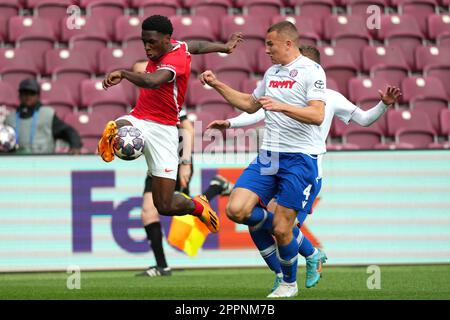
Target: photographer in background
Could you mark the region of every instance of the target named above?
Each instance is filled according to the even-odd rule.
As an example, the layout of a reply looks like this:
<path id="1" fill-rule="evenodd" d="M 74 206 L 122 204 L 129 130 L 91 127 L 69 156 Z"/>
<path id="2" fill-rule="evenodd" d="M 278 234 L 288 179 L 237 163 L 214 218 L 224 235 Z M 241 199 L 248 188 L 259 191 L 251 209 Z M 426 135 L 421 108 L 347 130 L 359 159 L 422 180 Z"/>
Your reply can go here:
<path id="1" fill-rule="evenodd" d="M 43 106 L 40 101 L 40 87 L 36 80 L 32 79 L 25 79 L 19 85 L 19 93 L 20 105 L 16 112 L 10 113 L 5 120 L 5 124 L 14 128 L 16 133 L 16 138 L 18 146 L 17 152 L 29 154 L 50 154 L 55 152 L 55 141 L 60 138 L 69 144 L 70 148 L 69 152 L 73 154 L 80 154 L 82 145 L 80 136 L 77 131 L 57 117 L 53 108 L 47 106 Z"/>

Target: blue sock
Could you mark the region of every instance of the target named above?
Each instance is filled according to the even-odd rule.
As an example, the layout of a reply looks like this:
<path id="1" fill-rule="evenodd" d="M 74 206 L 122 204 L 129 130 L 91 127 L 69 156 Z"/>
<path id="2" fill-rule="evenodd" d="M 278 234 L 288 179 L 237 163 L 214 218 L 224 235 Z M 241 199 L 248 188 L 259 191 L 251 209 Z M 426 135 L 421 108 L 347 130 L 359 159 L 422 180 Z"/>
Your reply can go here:
<path id="1" fill-rule="evenodd" d="M 255 226 L 259 229 L 259 226 L 257 226 L 260 223 L 264 223 L 268 216 L 267 211 L 257 204 L 253 209 L 251 214 L 249 218 L 248 218 L 242 223 L 249 226 Z"/>
<path id="2" fill-rule="evenodd" d="M 277 274 L 281 273 L 281 269 L 280 262 L 277 255 L 277 249 L 274 238 L 272 236 L 267 230 L 260 229 L 251 231 L 250 232 L 251 237 L 256 246 L 259 250 L 261 255 L 265 261 L 269 268 Z"/>
<path id="3" fill-rule="evenodd" d="M 298 231 L 297 237 L 299 237 L 298 243 L 299 243 L 298 253 L 304 257 L 306 258 L 314 253 L 315 249 L 312 244 L 301 232 L 299 228 L 295 227 Z"/>
<path id="4" fill-rule="evenodd" d="M 298 246 L 297 239 L 293 238 L 291 242 L 284 246 L 278 246 L 278 248 L 280 259 L 281 267 L 283 274 L 283 281 L 289 283 L 296 282 L 298 255 Z"/>

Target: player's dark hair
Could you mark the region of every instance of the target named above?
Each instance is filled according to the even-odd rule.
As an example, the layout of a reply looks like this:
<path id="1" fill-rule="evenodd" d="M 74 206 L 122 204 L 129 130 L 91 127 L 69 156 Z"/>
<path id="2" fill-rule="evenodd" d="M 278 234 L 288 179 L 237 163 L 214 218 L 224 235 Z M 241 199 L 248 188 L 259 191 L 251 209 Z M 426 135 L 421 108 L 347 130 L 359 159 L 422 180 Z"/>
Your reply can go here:
<path id="1" fill-rule="evenodd" d="M 292 23 L 288 21 L 283 21 L 274 24 L 267 30 L 267 34 L 268 33 L 275 31 L 278 33 L 282 33 L 288 36 L 293 40 L 297 41 L 298 37 L 298 31 L 295 25 Z"/>
<path id="2" fill-rule="evenodd" d="M 308 45 L 301 45 L 299 48 L 302 54 L 306 56 L 315 62 L 319 64 L 320 64 L 321 59 L 320 54 L 320 52 L 316 47 Z"/>
<path id="3" fill-rule="evenodd" d="M 152 15 L 144 20 L 142 23 L 142 30 L 149 31 L 156 31 L 165 35 L 172 35 L 173 31 L 173 27 L 171 22 L 167 17 L 159 15 Z"/>

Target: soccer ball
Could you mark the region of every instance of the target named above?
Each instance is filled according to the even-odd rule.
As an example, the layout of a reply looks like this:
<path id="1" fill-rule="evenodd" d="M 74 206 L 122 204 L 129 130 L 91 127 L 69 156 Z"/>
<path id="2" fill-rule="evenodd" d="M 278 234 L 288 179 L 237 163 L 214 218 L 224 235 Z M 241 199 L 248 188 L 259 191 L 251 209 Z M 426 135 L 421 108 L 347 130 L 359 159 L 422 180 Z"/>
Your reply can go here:
<path id="1" fill-rule="evenodd" d="M 132 126 L 124 126 L 119 128 L 116 137 L 114 138 L 113 147 L 116 156 L 124 160 L 135 160 L 143 154 L 144 146 L 144 138 L 140 130 Z"/>
<path id="2" fill-rule="evenodd" d="M 16 147 L 16 137 L 15 130 L 11 127 L 6 125 L 0 124 L 0 152 L 8 152 L 12 151 L 17 148 Z"/>

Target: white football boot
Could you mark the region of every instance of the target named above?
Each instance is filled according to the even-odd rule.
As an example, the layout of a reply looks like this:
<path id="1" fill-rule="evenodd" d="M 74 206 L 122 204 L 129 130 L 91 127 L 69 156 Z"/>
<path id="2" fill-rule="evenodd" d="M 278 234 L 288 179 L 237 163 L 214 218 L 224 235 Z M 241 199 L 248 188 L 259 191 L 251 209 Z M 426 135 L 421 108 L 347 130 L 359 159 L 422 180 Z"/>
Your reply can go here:
<path id="1" fill-rule="evenodd" d="M 266 297 L 271 298 L 286 298 L 293 297 L 297 296 L 298 292 L 297 282 L 291 283 L 281 282 L 277 289 L 276 289 Z"/>

